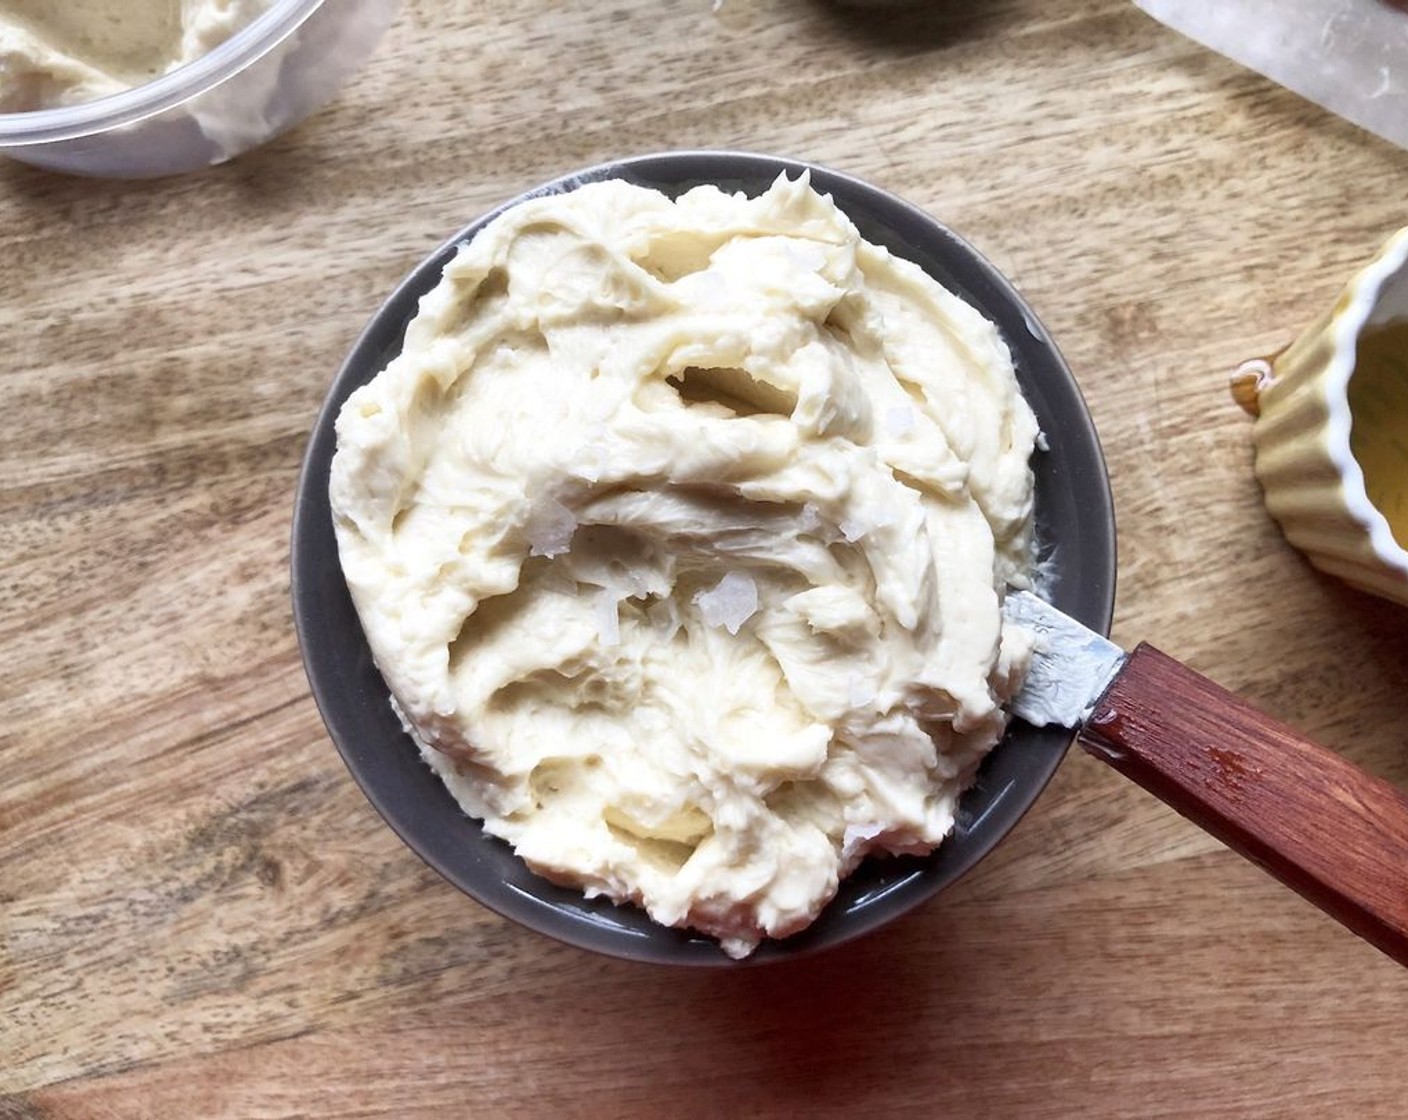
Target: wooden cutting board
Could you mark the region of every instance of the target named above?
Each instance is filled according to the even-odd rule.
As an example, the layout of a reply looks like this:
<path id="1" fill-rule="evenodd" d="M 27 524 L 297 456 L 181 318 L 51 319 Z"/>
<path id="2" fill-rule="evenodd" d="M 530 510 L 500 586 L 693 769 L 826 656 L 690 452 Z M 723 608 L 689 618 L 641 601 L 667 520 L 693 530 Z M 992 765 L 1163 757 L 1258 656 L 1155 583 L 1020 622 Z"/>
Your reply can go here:
<path id="1" fill-rule="evenodd" d="M 1321 578 L 1284 544 L 1259 503 L 1246 422 L 1225 388 L 1238 361 L 1276 349 L 1317 313 L 1405 215 L 1408 156 L 1162 28 L 1123 0 L 1003 0 L 847 10 L 816 0 L 618 0 L 610 5 L 445 3 L 410 2 L 368 68 L 334 105 L 270 147 L 203 175 L 149 184 L 82 182 L 0 165 L 0 760 L 0 1117 L 571 1116 L 1401 1116 L 1408 1094 L 1408 973 L 1113 773 L 1075 753 L 1011 839 L 954 890 L 874 937 L 810 961 L 728 974 L 673 973 L 597 959 L 510 926 L 438 881 L 381 824 L 344 771 L 309 698 L 290 624 L 287 559 L 292 494 L 305 436 L 339 361 L 374 306 L 425 252 L 476 214 L 560 171 L 650 149 L 729 146 L 810 158 L 872 181 L 921 205 L 965 235 L 1012 277 L 1059 340 L 1084 389 L 1108 454 L 1120 524 L 1121 572 L 1115 639 L 1145 638 L 1389 781 L 1408 787 L 1408 613 Z"/>

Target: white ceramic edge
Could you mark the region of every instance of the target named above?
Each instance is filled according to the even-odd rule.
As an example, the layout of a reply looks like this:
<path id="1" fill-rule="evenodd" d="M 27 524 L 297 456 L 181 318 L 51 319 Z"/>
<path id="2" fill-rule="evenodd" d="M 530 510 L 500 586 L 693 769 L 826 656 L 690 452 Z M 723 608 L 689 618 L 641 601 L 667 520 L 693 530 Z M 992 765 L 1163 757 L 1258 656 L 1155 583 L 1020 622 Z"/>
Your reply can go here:
<path id="1" fill-rule="evenodd" d="M 141 85 L 94 100 L 60 108 L 0 114 L 0 149 L 67 141 L 132 125 L 177 107 L 202 94 L 257 61 L 299 29 L 323 4 L 326 0 L 281 0 L 205 55 Z"/>
<path id="2" fill-rule="evenodd" d="M 1368 498 L 1362 467 L 1351 451 L 1350 435 L 1352 419 L 1348 402 L 1348 387 L 1354 371 L 1359 336 L 1378 302 L 1385 283 L 1400 276 L 1408 284 L 1408 226 L 1390 238 L 1376 258 L 1352 279 L 1346 289 L 1347 307 L 1332 316 L 1330 328 L 1334 354 L 1325 374 L 1324 389 L 1328 413 L 1327 449 L 1341 477 L 1343 497 L 1349 513 L 1365 529 L 1378 559 L 1408 578 L 1408 550 L 1399 545 L 1386 517 Z"/>

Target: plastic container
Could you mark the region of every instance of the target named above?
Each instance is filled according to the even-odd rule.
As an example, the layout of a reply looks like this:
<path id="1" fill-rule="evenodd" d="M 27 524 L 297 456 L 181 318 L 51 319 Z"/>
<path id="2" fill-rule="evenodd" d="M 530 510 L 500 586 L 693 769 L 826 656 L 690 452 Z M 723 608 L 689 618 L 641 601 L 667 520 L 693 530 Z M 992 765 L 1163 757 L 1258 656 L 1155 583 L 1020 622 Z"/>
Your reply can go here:
<path id="1" fill-rule="evenodd" d="M 229 160 L 292 127 L 331 99 L 346 80 L 365 62 L 396 13 L 399 0 L 283 0 L 210 53 L 141 86 L 90 102 L 61 108 L 0 115 L 0 154 L 40 167 L 80 175 L 121 178 L 157 177 L 195 170 Z"/>

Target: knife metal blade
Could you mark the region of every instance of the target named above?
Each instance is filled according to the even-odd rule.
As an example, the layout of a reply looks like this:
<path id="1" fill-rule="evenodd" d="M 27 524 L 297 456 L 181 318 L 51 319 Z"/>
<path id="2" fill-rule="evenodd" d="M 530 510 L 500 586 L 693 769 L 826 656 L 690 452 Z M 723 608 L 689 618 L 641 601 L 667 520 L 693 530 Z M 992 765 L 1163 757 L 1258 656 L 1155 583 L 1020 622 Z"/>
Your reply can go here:
<path id="1" fill-rule="evenodd" d="M 1022 688 L 1010 705 L 1013 714 L 1036 726 L 1056 725 L 1074 728 L 1082 723 L 1126 660 L 1126 651 L 1028 591 L 1011 592 L 1004 598 L 1003 613 L 1007 620 L 1038 635 L 1031 663 Z"/>

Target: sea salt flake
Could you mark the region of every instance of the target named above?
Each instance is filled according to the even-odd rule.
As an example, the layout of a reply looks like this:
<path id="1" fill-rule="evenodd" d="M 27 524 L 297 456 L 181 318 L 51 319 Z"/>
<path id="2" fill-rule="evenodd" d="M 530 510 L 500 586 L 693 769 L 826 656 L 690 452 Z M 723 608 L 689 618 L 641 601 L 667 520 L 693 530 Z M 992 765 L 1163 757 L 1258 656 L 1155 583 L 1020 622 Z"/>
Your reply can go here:
<path id="1" fill-rule="evenodd" d="M 614 589 L 602 589 L 597 596 L 595 606 L 597 626 L 602 647 L 616 647 L 620 642 L 619 596 Z"/>
<path id="2" fill-rule="evenodd" d="M 848 696 L 850 708 L 859 709 L 867 707 L 875 701 L 878 692 L 870 681 L 860 677 L 852 677 L 849 683 Z"/>
<path id="3" fill-rule="evenodd" d="M 578 524 L 577 519 L 570 509 L 548 495 L 535 503 L 525 527 L 525 534 L 530 547 L 530 555 L 551 558 L 568 552 Z"/>
<path id="4" fill-rule="evenodd" d="M 725 276 L 713 269 L 707 269 L 702 271 L 689 274 L 679 282 L 685 286 L 687 295 L 703 303 L 713 304 L 726 302 L 733 290 Z"/>
<path id="5" fill-rule="evenodd" d="M 852 543 L 880 529 L 895 525 L 901 520 L 902 514 L 900 509 L 892 503 L 866 505 L 841 521 L 838 526 L 846 541 Z"/>
<path id="6" fill-rule="evenodd" d="M 891 438 L 900 438 L 912 431 L 916 423 L 915 409 L 911 406 L 901 405 L 887 409 L 884 416 L 884 429 Z"/>
<path id="7" fill-rule="evenodd" d="M 746 573 L 731 572 L 726 574 L 712 590 L 698 592 L 694 598 L 706 625 L 725 628 L 731 635 L 736 635 L 741 627 L 758 609 L 759 602 L 756 584 Z"/>
<path id="8" fill-rule="evenodd" d="M 842 861 L 848 860 L 855 855 L 859 848 L 885 831 L 884 826 L 878 823 L 868 823 L 866 824 L 848 824 L 843 832 L 842 855 Z"/>
<path id="9" fill-rule="evenodd" d="M 820 271 L 826 264 L 826 254 L 819 246 L 809 243 L 801 243 L 791 242 L 786 247 L 785 252 L 790 264 L 801 271 L 812 272 Z"/>

